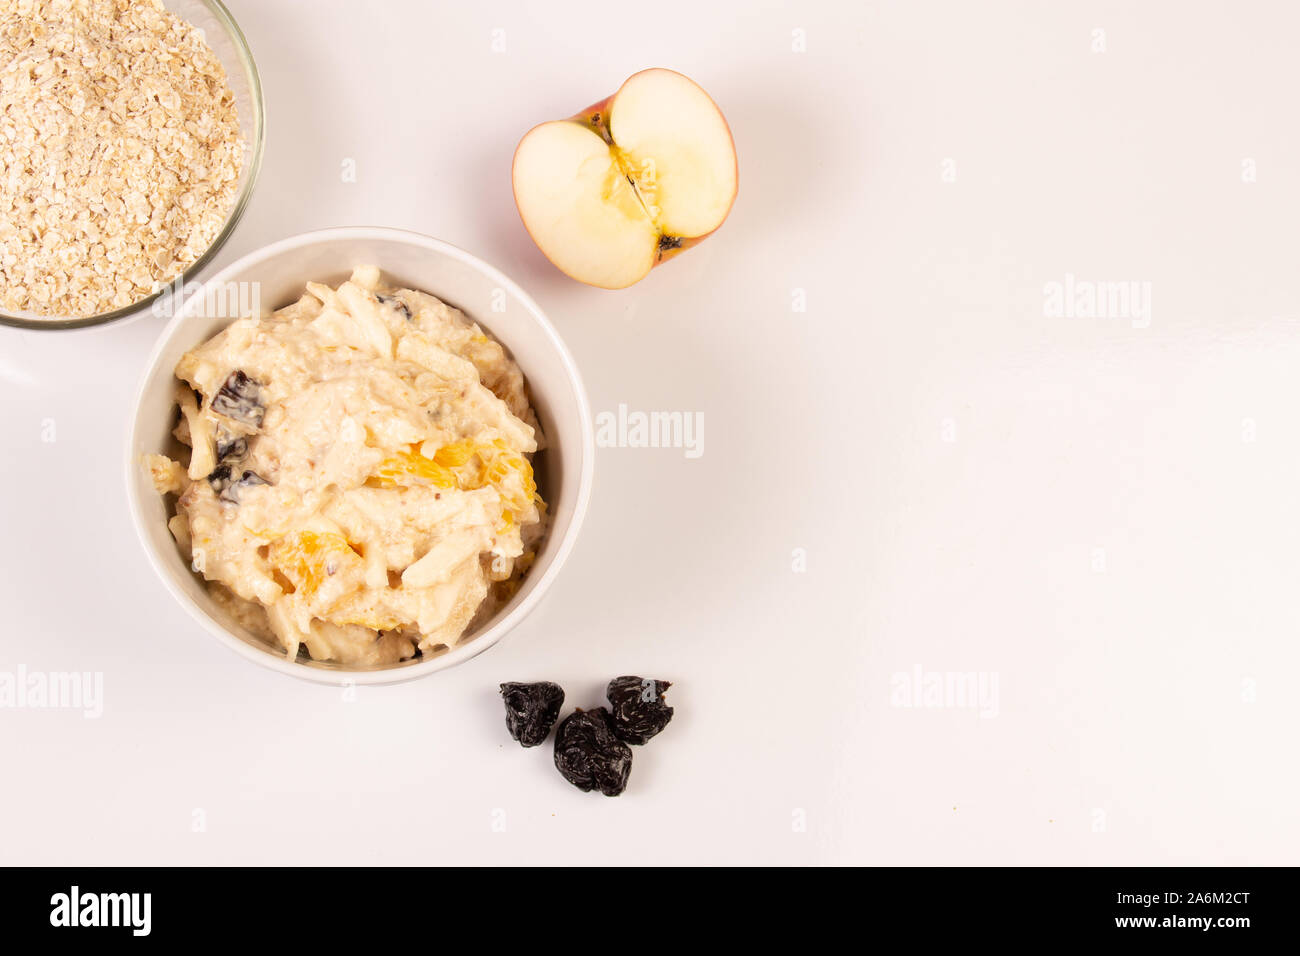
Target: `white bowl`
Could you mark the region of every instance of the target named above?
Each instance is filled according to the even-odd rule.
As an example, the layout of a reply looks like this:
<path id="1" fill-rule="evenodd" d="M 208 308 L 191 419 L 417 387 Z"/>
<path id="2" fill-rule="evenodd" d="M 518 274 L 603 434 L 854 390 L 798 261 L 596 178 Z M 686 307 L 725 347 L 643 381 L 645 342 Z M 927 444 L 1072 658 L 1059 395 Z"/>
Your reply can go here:
<path id="1" fill-rule="evenodd" d="M 127 494 L 133 522 L 150 561 L 168 590 L 206 630 L 240 655 L 281 673 L 324 683 L 384 684 L 418 678 L 460 663 L 494 645 L 538 604 L 570 553 L 585 513 L 592 482 L 594 444 L 590 410 L 576 365 L 558 334 L 532 299 L 501 272 L 456 247 L 418 233 L 382 228 L 338 228 L 300 235 L 269 245 L 231 264 L 185 297 L 180 309 L 164 330 L 146 366 L 129 432 L 126 459 Z M 533 564 L 512 600 L 451 650 L 437 656 L 383 667 L 359 668 L 326 663 L 294 661 L 244 628 L 215 602 L 168 530 L 169 506 L 155 491 L 142 464 L 143 455 L 168 449 L 178 414 L 174 401 L 174 369 L 180 357 L 237 318 L 238 304 L 259 300 L 263 314 L 298 299 L 309 280 L 337 285 L 359 264 L 376 264 L 391 284 L 428 292 L 465 312 L 498 339 L 521 366 L 548 445 L 534 460 L 539 488 L 548 502 L 551 523 Z"/>

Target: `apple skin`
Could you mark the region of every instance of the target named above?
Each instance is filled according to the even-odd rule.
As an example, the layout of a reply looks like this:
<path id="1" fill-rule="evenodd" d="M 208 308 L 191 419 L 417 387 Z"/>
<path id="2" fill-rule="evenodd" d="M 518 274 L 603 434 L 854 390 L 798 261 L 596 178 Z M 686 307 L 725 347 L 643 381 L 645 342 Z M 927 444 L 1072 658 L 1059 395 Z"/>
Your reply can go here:
<path id="1" fill-rule="evenodd" d="M 589 126 L 598 131 L 603 133 L 605 129 L 603 122 L 604 115 L 616 94 L 611 94 L 593 105 L 569 118 L 569 121 L 577 122 L 583 125 Z"/>
<path id="2" fill-rule="evenodd" d="M 612 145 L 606 121 L 608 109 L 619 92 L 632 80 L 645 73 L 660 71 L 674 73 L 693 85 L 700 86 L 680 72 L 662 68 L 647 68 L 631 76 L 621 84 L 619 90 L 566 119 L 592 129 L 601 135 L 604 140 Z M 734 151 L 734 136 L 721 109 L 714 104 L 733 143 L 733 151 L 736 155 L 734 166 L 735 186 L 730 203 L 718 226 L 709 232 L 699 236 L 687 238 L 678 237 L 678 244 L 670 249 L 660 249 L 651 268 L 655 268 L 676 257 L 685 251 L 697 245 L 717 232 L 725 222 L 734 207 L 739 191 L 739 170 L 738 151 Z M 524 221 L 525 228 L 540 251 L 541 246 Z M 515 198 L 517 211 L 519 208 L 519 200 L 512 183 L 512 194 Z M 569 277 L 585 284 L 591 284 L 562 270 Z M 538 127 L 549 121 L 545 121 L 532 127 L 529 132 Z M 519 146 L 517 145 L 514 157 L 518 156 Z M 526 132 L 520 143 L 528 137 Z M 592 286 L 598 288 L 609 288 L 601 286 Z M 512 168 L 515 161 L 512 157 Z"/>

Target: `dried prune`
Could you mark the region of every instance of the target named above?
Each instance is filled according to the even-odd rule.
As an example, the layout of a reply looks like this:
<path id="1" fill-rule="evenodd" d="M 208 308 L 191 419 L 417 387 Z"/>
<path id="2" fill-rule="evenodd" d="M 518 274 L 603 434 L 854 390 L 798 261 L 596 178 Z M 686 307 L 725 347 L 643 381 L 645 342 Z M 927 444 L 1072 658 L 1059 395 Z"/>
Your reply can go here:
<path id="1" fill-rule="evenodd" d="M 504 700 L 506 711 L 506 724 L 511 736 L 524 747 L 538 746 L 544 742 L 558 718 L 565 697 L 564 692 L 556 683 L 542 681 L 530 683 L 509 682 L 500 684 L 500 692 Z"/>
<path id="2" fill-rule="evenodd" d="M 412 317 L 412 312 L 409 306 L 403 301 L 395 296 L 383 294 L 377 294 L 377 298 L 380 303 L 395 308 L 409 321 Z"/>
<path id="3" fill-rule="evenodd" d="M 673 708 L 667 705 L 663 696 L 671 684 L 666 681 L 660 681 L 633 676 L 622 676 L 611 680 L 607 686 L 606 694 L 611 706 L 611 717 L 613 732 L 623 741 L 638 745 L 643 744 L 663 730 L 672 718 Z"/>
<path id="4" fill-rule="evenodd" d="M 270 483 L 251 470 L 245 470 L 236 477 L 232 477 L 232 471 L 229 465 L 218 465 L 207 478 L 208 482 L 221 500 L 230 503 L 238 503 L 240 491 L 254 485 L 266 485 Z"/>
<path id="5" fill-rule="evenodd" d="M 630 772 L 632 760 L 631 749 L 615 736 L 610 716 L 607 710 L 603 707 L 587 711 L 577 710 L 562 722 L 556 732 L 554 756 L 555 765 L 564 778 L 583 791 L 598 789 L 607 796 L 618 796 L 625 789 Z"/>
<path id="6" fill-rule="evenodd" d="M 218 461 L 237 460 L 247 456 L 247 439 L 230 431 L 219 423 L 215 430 L 215 444 Z"/>
<path id="7" fill-rule="evenodd" d="M 250 378 L 241 370 L 236 370 L 229 375 L 211 402 L 212 411 L 232 419 L 254 427 L 260 427 L 265 414 L 265 408 L 260 399 L 261 384 Z"/>

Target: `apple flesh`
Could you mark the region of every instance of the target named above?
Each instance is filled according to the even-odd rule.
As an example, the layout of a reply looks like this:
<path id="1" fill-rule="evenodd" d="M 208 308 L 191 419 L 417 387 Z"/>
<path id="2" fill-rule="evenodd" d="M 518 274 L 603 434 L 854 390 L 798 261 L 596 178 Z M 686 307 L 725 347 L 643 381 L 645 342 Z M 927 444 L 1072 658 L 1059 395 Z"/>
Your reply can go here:
<path id="1" fill-rule="evenodd" d="M 529 130 L 516 149 L 512 173 L 515 200 L 526 229 L 544 254 L 562 271 L 585 284 L 611 289 L 627 287 L 643 278 L 651 269 L 713 233 L 727 217 L 737 192 L 738 172 L 734 142 L 722 113 L 704 90 L 682 74 L 661 68 L 636 73 L 612 96 L 569 119 L 544 123 Z"/>

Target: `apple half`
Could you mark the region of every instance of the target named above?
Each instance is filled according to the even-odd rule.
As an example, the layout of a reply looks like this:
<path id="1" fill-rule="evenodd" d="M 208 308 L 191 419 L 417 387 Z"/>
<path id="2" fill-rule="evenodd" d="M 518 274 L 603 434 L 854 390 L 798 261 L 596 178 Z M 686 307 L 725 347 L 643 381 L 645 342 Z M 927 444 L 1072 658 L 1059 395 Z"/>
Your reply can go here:
<path id="1" fill-rule="evenodd" d="M 721 111 L 703 89 L 679 72 L 651 68 L 631 76 L 614 95 L 569 119 L 544 123 L 527 132 L 516 149 L 512 172 L 514 195 L 523 223 L 538 247 L 561 271 L 583 283 L 607 289 L 626 288 L 646 276 L 652 268 L 704 239 L 721 225 L 732 207 L 738 188 L 738 167 L 733 138 Z"/>

